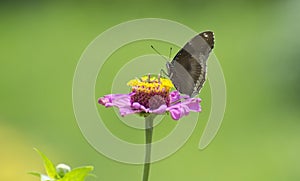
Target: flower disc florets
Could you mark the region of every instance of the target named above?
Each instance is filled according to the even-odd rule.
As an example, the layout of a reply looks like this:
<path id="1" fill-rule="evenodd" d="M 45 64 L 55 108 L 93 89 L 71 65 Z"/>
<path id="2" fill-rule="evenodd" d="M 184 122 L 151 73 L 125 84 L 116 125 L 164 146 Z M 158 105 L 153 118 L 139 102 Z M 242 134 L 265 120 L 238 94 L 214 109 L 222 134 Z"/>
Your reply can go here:
<path id="1" fill-rule="evenodd" d="M 164 104 L 168 106 L 169 106 L 170 102 L 169 94 L 170 90 L 173 86 L 172 82 L 168 79 L 162 78 L 158 76 L 159 77 L 150 77 L 150 75 L 143 77 L 139 79 L 134 79 L 128 82 L 127 85 L 132 87 L 132 93 L 133 93 L 130 98 L 131 103 L 137 102 L 138 103 L 146 108 L 149 108 L 153 110 L 158 108 L 162 105 Z"/>

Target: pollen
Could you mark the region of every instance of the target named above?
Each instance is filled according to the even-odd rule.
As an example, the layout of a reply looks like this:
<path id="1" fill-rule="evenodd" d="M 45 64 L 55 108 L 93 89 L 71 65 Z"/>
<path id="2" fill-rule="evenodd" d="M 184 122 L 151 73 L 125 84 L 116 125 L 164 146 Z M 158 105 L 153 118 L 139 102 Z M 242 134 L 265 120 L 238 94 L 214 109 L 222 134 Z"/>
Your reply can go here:
<path id="1" fill-rule="evenodd" d="M 156 76 L 147 75 L 149 76 L 143 76 L 143 77 L 131 80 L 126 84 L 131 87 L 134 94 L 132 94 L 131 99 L 131 103 L 137 102 L 147 108 L 154 109 L 156 109 L 163 104 L 169 105 L 170 100 L 169 99 L 169 94 L 170 90 L 174 87 L 172 83 L 169 79 L 159 77 L 161 76 L 160 75 Z"/>
<path id="2" fill-rule="evenodd" d="M 126 84 L 134 89 L 149 90 L 151 90 L 150 89 L 155 91 L 158 89 L 163 89 L 164 87 L 164 90 L 168 91 L 172 88 L 174 87 L 172 83 L 169 79 L 163 78 L 159 77 L 161 76 L 155 77 L 150 77 L 150 75 L 146 76 L 144 76 L 138 79 L 138 78 L 131 80 Z"/>

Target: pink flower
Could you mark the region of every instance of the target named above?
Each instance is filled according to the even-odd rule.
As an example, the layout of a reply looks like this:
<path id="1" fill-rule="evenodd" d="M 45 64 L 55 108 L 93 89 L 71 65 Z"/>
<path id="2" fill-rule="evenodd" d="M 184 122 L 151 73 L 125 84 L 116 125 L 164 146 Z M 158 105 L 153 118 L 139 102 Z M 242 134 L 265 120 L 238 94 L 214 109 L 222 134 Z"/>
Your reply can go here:
<path id="1" fill-rule="evenodd" d="M 148 77 L 142 77 L 141 80 L 132 80 L 128 83 L 132 88 L 132 92 L 128 94 L 110 94 L 105 96 L 98 99 L 98 103 L 106 107 L 110 107 L 114 106 L 118 108 L 121 116 L 125 116 L 131 114 L 139 113 L 146 114 L 164 114 L 168 111 L 174 120 L 178 120 L 182 117 L 188 115 L 190 111 L 197 112 L 201 112 L 201 108 L 200 104 L 201 100 L 200 98 L 191 98 L 186 95 L 182 95 L 177 91 L 169 92 L 172 86 L 173 86 L 170 80 L 158 77 L 159 78 L 152 78 Z"/>

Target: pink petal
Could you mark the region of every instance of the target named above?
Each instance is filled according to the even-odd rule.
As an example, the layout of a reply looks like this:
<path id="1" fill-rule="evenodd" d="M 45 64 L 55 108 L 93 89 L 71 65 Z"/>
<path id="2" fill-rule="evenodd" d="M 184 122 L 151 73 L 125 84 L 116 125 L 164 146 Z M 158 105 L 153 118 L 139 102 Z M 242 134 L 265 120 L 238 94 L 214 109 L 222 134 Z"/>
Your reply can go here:
<path id="1" fill-rule="evenodd" d="M 179 100 L 180 99 L 180 95 L 178 91 L 174 91 L 169 94 L 170 102 L 171 103 Z"/>
<path id="2" fill-rule="evenodd" d="M 140 109 L 141 108 L 141 104 L 137 103 L 139 102 L 134 102 L 133 104 L 132 102 L 132 106 L 131 104 L 132 108 L 136 109 Z"/>
<path id="3" fill-rule="evenodd" d="M 130 94 L 108 94 L 110 95 L 105 95 L 105 96 L 98 99 L 98 103 L 103 105 L 107 107 L 110 107 L 115 106 L 119 108 L 122 107 L 126 106 L 130 106 Z"/>
<path id="4" fill-rule="evenodd" d="M 107 107 L 111 107 L 114 106 L 119 108 L 119 111 L 122 117 L 123 116 L 130 114 L 133 114 L 141 111 L 133 109 L 132 110 L 130 99 L 131 94 L 108 94 L 110 95 L 106 95 L 103 97 L 99 98 L 98 103 L 103 105 Z"/>
<path id="5" fill-rule="evenodd" d="M 181 115 L 181 111 L 178 109 L 173 109 L 169 110 L 170 113 L 172 118 L 175 120 L 179 120 L 182 116 Z"/>
<path id="6" fill-rule="evenodd" d="M 168 106 L 164 104 L 162 105 L 158 108 L 154 110 L 150 110 L 149 112 L 151 113 L 158 114 L 164 114 L 166 111 L 167 107 Z"/>
<path id="7" fill-rule="evenodd" d="M 199 112 L 201 111 L 200 103 L 201 99 L 199 98 L 187 98 L 189 99 L 182 100 L 182 101 L 168 107 L 167 110 L 168 111 L 170 112 L 171 116 L 174 120 L 178 120 L 184 116 L 186 116 L 188 115 L 190 111 Z"/>
<path id="8" fill-rule="evenodd" d="M 171 107 L 173 108 L 170 108 L 171 117 L 175 120 L 177 120 L 183 117 L 183 116 L 187 116 L 189 114 L 189 110 L 188 106 L 187 106 L 183 104 L 178 104 L 173 106 Z"/>
<path id="9" fill-rule="evenodd" d="M 137 102 L 133 102 L 135 103 L 132 103 L 131 107 L 134 109 L 140 110 L 141 113 L 141 111 L 148 112 L 149 112 L 149 109 L 145 108 L 144 106 Z"/>
<path id="10" fill-rule="evenodd" d="M 189 100 L 188 99 L 185 103 L 184 101 L 184 104 L 187 105 L 190 111 L 199 112 L 201 112 L 201 108 L 200 104 L 201 100 L 200 98 L 194 98 Z"/>
<path id="11" fill-rule="evenodd" d="M 177 90 L 175 91 L 174 91 L 169 94 L 170 101 L 171 105 L 172 103 L 176 104 L 178 103 L 183 99 L 189 99 L 191 98 L 187 95 L 181 95 Z"/>
<path id="12" fill-rule="evenodd" d="M 121 107 L 123 108 L 119 108 L 120 115 L 123 117 L 130 114 L 133 114 L 141 112 L 141 110 L 135 110 L 130 107 Z"/>

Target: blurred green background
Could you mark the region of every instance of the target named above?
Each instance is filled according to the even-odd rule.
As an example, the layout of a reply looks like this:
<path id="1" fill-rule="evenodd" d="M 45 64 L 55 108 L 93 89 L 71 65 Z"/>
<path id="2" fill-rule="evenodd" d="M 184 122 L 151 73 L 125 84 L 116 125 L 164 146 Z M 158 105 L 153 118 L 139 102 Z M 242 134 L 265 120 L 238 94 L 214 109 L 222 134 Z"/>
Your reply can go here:
<path id="1" fill-rule="evenodd" d="M 21 1 L 9 2 L 1 1 L 0 8 L 0 86 L 0 139 L 1 143 L 0 156 L 0 180 L 39 180 L 25 173 L 34 170 L 43 172 L 42 162 L 38 155 L 33 151 L 33 147 L 38 148 L 56 163 L 64 162 L 74 167 L 85 165 L 94 165 L 97 178 L 91 178 L 87 180 L 111 181 L 120 180 L 141 181 L 142 166 L 119 163 L 111 160 L 98 153 L 84 139 L 77 125 L 72 107 L 72 85 L 73 75 L 78 61 L 85 48 L 99 34 L 112 26 L 128 20 L 151 17 L 168 19 L 182 23 L 199 32 L 208 29 L 215 31 L 216 43 L 214 52 L 222 65 L 226 81 L 227 91 L 227 104 L 225 116 L 221 128 L 213 142 L 204 150 L 198 150 L 198 142 L 205 126 L 209 112 L 210 96 L 208 83 L 199 96 L 204 100 L 202 106 L 207 108 L 201 114 L 196 130 L 188 141 L 177 153 L 166 159 L 152 164 L 150 180 L 155 181 L 173 180 L 238 181 L 262 180 L 279 181 L 283 180 L 300 181 L 300 98 L 299 94 L 300 90 L 300 35 L 300 0 L 274 1 L 245 1 L 194 1 L 190 0 L 182 1 L 130 1 L 89 1 L 85 3 L 78 1 Z M 114 120 L 115 115 L 104 122 L 117 135 L 131 141 L 143 142 L 143 132 L 131 129 Z M 106 68 L 119 64 L 120 58 L 127 57 L 123 60 L 145 53 L 153 53 L 149 47 L 140 47 L 138 43 L 127 47 L 128 51 L 120 50 L 119 56 L 111 57 Z M 176 122 L 166 119 L 162 125 L 155 130 L 156 138 L 167 134 Z M 96 98 L 109 92 L 110 79 L 98 86 Z M 168 46 L 158 48 L 168 56 Z M 105 114 L 111 110 L 99 107 L 99 111 Z"/>

